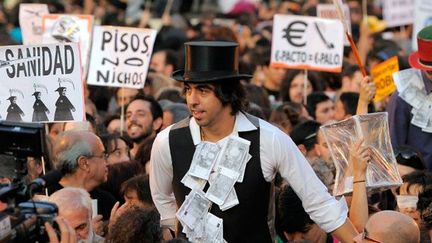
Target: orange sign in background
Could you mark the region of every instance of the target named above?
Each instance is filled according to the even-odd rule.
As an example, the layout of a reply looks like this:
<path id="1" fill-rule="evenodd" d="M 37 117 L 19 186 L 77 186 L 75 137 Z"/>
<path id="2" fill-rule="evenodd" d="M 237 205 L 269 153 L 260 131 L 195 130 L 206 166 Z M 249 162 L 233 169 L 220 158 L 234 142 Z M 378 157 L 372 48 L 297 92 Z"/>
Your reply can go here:
<path id="1" fill-rule="evenodd" d="M 397 56 L 395 56 L 379 64 L 372 68 L 371 74 L 376 86 L 376 93 L 374 101 L 379 101 L 393 93 L 396 89 L 393 79 L 393 73 L 398 72 L 399 70 L 398 60 Z"/>

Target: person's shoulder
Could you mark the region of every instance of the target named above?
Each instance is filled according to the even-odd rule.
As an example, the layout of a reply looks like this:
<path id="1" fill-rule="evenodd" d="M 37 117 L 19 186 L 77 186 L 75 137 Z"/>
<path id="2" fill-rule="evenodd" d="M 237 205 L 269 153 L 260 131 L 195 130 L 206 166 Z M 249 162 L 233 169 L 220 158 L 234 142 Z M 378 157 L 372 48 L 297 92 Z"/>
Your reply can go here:
<path id="1" fill-rule="evenodd" d="M 290 139 L 288 134 L 287 134 L 281 130 L 281 129 L 265 120 L 261 119 L 259 119 L 260 138 L 265 142 L 263 143 L 273 144 L 277 141 L 285 143 L 286 141 Z"/>
<path id="2" fill-rule="evenodd" d="M 261 131 L 267 133 L 275 135 L 287 135 L 284 132 L 274 125 L 270 123 L 269 122 L 262 119 L 259 119 L 259 127 Z"/>
<path id="3" fill-rule="evenodd" d="M 169 134 L 171 130 L 174 125 L 175 124 L 173 124 L 169 126 L 164 129 L 158 133 L 155 139 L 155 143 L 156 141 L 159 142 L 164 141 L 169 139 Z"/>

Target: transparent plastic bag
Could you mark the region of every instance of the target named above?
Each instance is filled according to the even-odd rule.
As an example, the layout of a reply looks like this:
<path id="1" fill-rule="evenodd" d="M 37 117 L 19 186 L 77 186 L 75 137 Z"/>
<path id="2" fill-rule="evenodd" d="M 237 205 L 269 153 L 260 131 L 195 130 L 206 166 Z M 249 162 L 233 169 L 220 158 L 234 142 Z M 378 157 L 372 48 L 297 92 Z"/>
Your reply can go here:
<path id="1" fill-rule="evenodd" d="M 338 196 L 352 193 L 353 183 L 353 175 L 352 166 L 349 162 L 350 153 L 350 149 L 355 142 L 362 138 L 364 139 L 363 146 L 369 146 L 372 151 L 372 157 L 367 169 L 366 176 L 366 184 L 368 191 L 373 190 L 382 190 L 401 185 L 402 181 L 401 177 L 397 169 L 397 163 L 392 149 L 388 126 L 388 114 L 385 112 L 362 115 L 357 115 L 345 120 L 320 127 L 330 151 L 331 156 L 336 168 L 336 174 L 333 195 Z"/>

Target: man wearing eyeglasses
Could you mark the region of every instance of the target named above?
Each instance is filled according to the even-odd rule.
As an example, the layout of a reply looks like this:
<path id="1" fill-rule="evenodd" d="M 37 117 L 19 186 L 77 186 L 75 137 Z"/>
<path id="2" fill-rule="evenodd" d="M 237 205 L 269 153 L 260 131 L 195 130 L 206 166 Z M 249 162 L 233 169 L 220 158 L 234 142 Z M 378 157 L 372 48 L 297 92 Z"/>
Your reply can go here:
<path id="1" fill-rule="evenodd" d="M 85 131 L 68 131 L 59 135 L 54 142 L 54 146 L 53 151 L 55 156 L 54 161 L 55 168 L 64 175 L 58 183 L 47 188 L 50 194 L 66 187 L 73 187 L 82 188 L 89 192 L 92 199 L 97 199 L 98 214 L 102 214 L 92 220 L 98 222 L 98 227 L 94 227 L 97 233 L 102 233 L 102 228 L 101 219 L 109 220 L 110 212 L 116 201 L 112 195 L 105 191 L 97 187 L 107 181 L 108 172 L 107 165 L 107 155 L 103 144 L 100 138 L 91 132 Z"/>
<path id="2" fill-rule="evenodd" d="M 365 226 L 364 231 L 355 237 L 354 240 L 355 243 L 364 243 L 368 242 L 381 243 L 416 243 L 420 242 L 420 234 L 419 227 L 412 218 L 401 213 L 394 211 L 387 210 L 379 212 L 371 216 Z"/>

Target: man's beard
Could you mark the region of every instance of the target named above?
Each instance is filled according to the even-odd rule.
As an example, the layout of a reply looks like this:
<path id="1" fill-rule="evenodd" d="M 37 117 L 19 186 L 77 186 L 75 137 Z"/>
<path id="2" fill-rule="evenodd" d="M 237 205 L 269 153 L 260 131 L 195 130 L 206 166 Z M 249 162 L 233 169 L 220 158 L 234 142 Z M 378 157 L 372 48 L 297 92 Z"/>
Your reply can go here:
<path id="1" fill-rule="evenodd" d="M 78 243 L 92 243 L 94 238 L 94 234 L 95 234 L 91 226 L 91 224 L 90 222 L 90 226 L 88 235 L 86 239 L 81 239 L 76 242 Z"/>
<path id="2" fill-rule="evenodd" d="M 132 142 L 136 144 L 140 144 L 141 142 L 152 134 L 152 130 L 151 128 L 146 130 L 142 133 L 142 134 L 134 138 L 129 137 Z"/>

